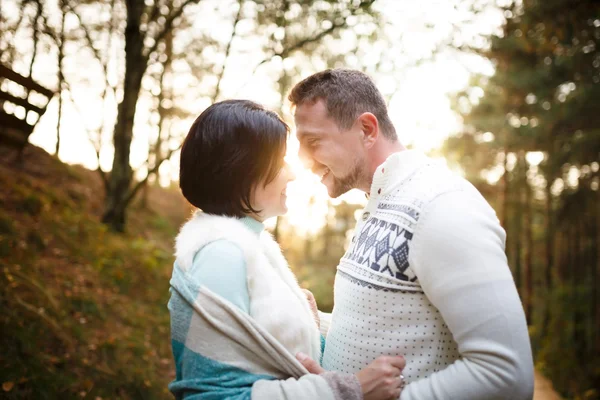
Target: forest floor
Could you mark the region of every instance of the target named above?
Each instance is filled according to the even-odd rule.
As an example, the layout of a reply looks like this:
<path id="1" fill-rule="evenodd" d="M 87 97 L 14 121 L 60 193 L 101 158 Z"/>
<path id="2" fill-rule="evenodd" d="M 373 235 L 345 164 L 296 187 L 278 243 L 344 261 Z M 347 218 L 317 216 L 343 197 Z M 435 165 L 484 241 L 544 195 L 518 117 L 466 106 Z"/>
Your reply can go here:
<path id="1" fill-rule="evenodd" d="M 561 400 L 561 398 L 556 392 L 553 387 L 551 382 L 545 377 L 537 371 L 535 373 L 535 383 L 534 396 L 533 400 Z"/>
<path id="2" fill-rule="evenodd" d="M 38 147 L 27 145 L 22 163 L 14 163 L 14 151 L 0 145 L 0 301 L 0 386 L 0 398 L 8 400 L 30 398 L 54 400 L 69 398 L 152 400 L 172 399 L 166 387 L 174 376 L 169 333 L 169 317 L 166 305 L 169 297 L 169 282 L 173 259 L 173 240 L 181 223 L 190 215 L 190 209 L 177 188 L 148 187 L 147 202 L 142 195 L 130 206 L 126 234 L 112 233 L 100 222 L 104 189 L 100 174 L 75 165 L 65 164 Z"/>
<path id="3" fill-rule="evenodd" d="M 177 188 L 148 187 L 147 202 L 136 201 L 131 207 L 127 234 L 113 234 L 100 223 L 103 186 L 99 174 L 81 167 L 65 165 L 41 149 L 30 145 L 26 149 L 22 166 L 9 162 L 13 155 L 5 148 L 0 149 L 0 227 L 0 309 L 7 311 L 0 314 L 0 346 L 5 350 L 0 356 L 1 398 L 12 399 L 29 398 L 36 392 L 39 399 L 57 399 L 79 397 L 107 399 L 168 399 L 166 385 L 174 376 L 169 342 L 169 319 L 166 307 L 171 266 L 173 238 L 179 226 L 191 213 Z M 536 372 L 534 400 L 560 400 L 548 379 Z"/>

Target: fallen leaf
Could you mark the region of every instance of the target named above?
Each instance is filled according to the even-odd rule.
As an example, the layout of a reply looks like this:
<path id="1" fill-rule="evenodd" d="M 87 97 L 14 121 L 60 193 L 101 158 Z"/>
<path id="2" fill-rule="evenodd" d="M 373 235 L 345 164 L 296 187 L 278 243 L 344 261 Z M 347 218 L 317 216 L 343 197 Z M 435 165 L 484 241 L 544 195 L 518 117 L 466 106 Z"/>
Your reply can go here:
<path id="1" fill-rule="evenodd" d="M 10 381 L 9 381 L 2 383 L 2 387 L 5 392 L 9 392 L 13 389 L 14 385 L 14 382 Z"/>

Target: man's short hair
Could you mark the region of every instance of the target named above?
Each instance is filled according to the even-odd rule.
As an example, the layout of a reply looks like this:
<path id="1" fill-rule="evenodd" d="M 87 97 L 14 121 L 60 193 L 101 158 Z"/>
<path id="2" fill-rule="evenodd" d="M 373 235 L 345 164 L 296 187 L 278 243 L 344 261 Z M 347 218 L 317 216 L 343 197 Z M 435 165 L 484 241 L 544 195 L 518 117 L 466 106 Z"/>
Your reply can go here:
<path id="1" fill-rule="evenodd" d="M 376 116 L 382 135 L 391 140 L 397 140 L 396 131 L 388 115 L 384 98 L 370 77 L 364 73 L 356 70 L 344 69 L 328 69 L 309 76 L 294 86 L 288 98 L 293 106 L 314 102 L 320 99 L 325 101 L 328 113 L 336 122 L 341 129 L 349 129 L 359 115 L 365 112 L 369 112 Z"/>
<path id="2" fill-rule="evenodd" d="M 252 207 L 251 202 L 252 190 L 259 184 L 265 185 L 273 180 L 282 168 L 289 128 L 278 115 L 253 102 L 245 100 L 228 100 L 210 105 L 193 123 L 181 149 L 179 183 L 183 195 L 191 204 L 205 212 L 211 214 L 241 217 L 247 214 L 261 212 Z"/>

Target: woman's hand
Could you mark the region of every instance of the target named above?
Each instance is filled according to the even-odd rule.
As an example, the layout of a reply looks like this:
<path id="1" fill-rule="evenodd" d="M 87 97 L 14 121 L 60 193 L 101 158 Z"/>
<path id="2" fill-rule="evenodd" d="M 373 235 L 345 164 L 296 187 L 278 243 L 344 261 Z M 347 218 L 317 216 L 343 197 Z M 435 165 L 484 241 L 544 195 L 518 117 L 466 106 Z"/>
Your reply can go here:
<path id="1" fill-rule="evenodd" d="M 320 319 L 318 313 L 318 309 L 316 301 L 313 294 L 309 290 L 305 289 L 302 289 L 302 290 L 306 296 L 315 321 L 316 322 L 318 327 L 320 327 Z"/>
<path id="2" fill-rule="evenodd" d="M 401 373 L 405 366 L 405 359 L 401 356 L 380 356 L 365 368 L 356 374 L 358 380 L 361 386 L 364 400 L 397 400 L 405 384 L 404 379 Z M 318 363 L 303 353 L 298 353 L 296 357 L 310 373 L 319 374 L 325 371 Z"/>
<path id="3" fill-rule="evenodd" d="M 401 373 L 405 366 L 405 361 L 403 357 L 399 356 L 380 356 L 365 368 L 356 374 L 362 388 L 364 400 L 385 400 L 398 399 L 405 383 L 404 378 Z"/>

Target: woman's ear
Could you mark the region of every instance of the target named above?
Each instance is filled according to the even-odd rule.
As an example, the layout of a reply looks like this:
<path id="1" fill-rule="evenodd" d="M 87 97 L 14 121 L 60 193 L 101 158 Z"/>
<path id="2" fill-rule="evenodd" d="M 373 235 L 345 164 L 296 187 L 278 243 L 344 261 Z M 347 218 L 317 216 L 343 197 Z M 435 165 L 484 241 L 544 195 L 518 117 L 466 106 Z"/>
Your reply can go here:
<path id="1" fill-rule="evenodd" d="M 379 130 L 378 121 L 375 115 L 369 112 L 367 112 L 360 115 L 357 120 L 360 125 L 360 128 L 363 133 L 363 141 L 366 147 L 369 148 L 373 146 L 377 139 L 379 134 Z"/>

